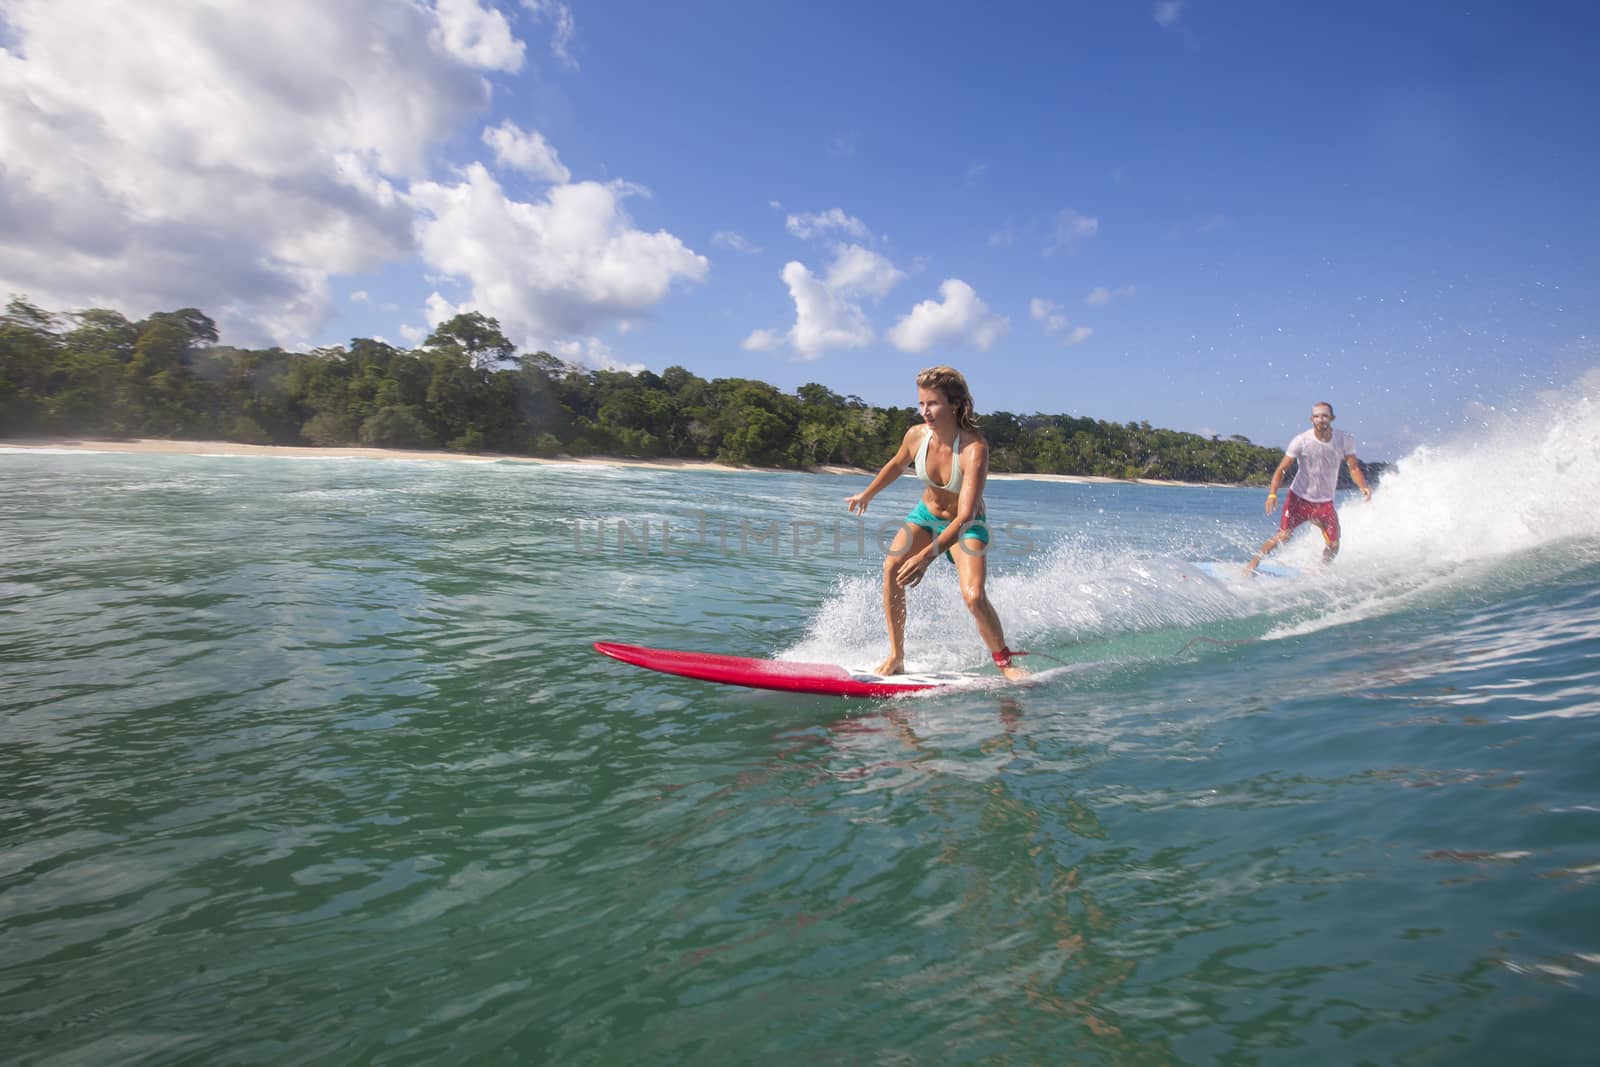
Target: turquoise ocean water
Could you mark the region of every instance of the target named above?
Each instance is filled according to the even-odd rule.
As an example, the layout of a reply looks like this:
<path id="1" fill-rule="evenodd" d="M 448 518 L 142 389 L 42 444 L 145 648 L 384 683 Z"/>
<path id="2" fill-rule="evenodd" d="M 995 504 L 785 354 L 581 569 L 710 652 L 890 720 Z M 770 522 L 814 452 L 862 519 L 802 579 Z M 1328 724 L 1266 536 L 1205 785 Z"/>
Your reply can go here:
<path id="1" fill-rule="evenodd" d="M 1209 581 L 1187 562 L 1242 558 L 1270 532 L 1260 491 L 994 481 L 987 499 L 997 533 L 991 592 L 1015 646 L 1043 652 L 1040 681 L 874 703 L 745 691 L 650 674 L 594 655 L 594 639 L 870 665 L 882 652 L 876 524 L 910 508 L 910 479 L 887 491 L 858 530 L 842 505 L 864 478 L 492 464 L 0 452 L 0 1058 L 22 1064 L 855 1063 L 1588 1063 L 1600 1026 L 1600 449 L 1586 401 L 1404 458 L 1371 504 L 1342 501 L 1347 547 L 1335 567 L 1295 580 Z M 943 563 L 911 597 L 910 667 L 983 670 L 984 655 Z M 1309 565 L 1319 549 L 1309 529 L 1283 555 Z"/>

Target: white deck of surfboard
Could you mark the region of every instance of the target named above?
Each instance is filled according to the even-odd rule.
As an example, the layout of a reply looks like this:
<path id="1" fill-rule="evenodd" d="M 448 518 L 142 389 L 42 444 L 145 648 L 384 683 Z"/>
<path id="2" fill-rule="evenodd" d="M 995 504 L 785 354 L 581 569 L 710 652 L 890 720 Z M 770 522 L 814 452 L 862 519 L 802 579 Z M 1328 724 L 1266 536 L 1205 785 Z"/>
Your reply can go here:
<path id="1" fill-rule="evenodd" d="M 1243 563 L 1228 561 L 1203 561 L 1190 564 L 1197 570 L 1208 577 L 1221 581 L 1247 580 L 1252 577 Z M 1262 578 L 1281 579 L 1291 579 L 1304 577 L 1308 573 L 1299 568 L 1263 561 L 1256 569 L 1255 575 Z"/>
<path id="2" fill-rule="evenodd" d="M 932 686 L 968 685 L 993 681 L 995 676 L 972 673 L 952 672 L 927 672 L 881 675 L 870 671 L 848 667 L 844 667 L 852 681 L 890 686 L 920 688 Z"/>

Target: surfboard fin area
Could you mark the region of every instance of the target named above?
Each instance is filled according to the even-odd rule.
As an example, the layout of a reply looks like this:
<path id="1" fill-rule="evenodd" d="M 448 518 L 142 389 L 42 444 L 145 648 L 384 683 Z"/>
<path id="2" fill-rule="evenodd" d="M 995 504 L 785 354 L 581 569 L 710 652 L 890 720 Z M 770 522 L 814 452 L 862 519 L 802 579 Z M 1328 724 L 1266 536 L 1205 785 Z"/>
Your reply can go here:
<path id="1" fill-rule="evenodd" d="M 832 664 L 807 663 L 664 649 L 602 641 L 593 644 L 598 652 L 613 659 L 650 670 L 705 681 L 744 687 L 833 696 L 883 698 L 959 684 L 979 684 L 991 680 L 984 675 L 943 672 L 880 675 Z"/>

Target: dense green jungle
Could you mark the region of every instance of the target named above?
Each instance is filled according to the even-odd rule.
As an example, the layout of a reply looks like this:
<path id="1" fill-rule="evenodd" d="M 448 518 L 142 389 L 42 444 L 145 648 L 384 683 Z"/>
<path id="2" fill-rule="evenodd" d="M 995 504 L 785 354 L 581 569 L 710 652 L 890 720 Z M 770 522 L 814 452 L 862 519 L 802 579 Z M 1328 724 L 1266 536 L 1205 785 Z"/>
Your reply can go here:
<path id="1" fill-rule="evenodd" d="M 361 446 L 534 456 L 610 456 L 712 460 L 728 464 L 794 469 L 831 465 L 875 468 L 890 455 L 917 412 L 911 407 L 878 407 L 812 382 L 790 394 L 757 379 L 704 379 L 678 365 L 659 373 L 587 369 L 542 352 L 520 354 L 492 317 L 469 311 L 440 324 L 420 346 L 409 351 L 369 337 L 306 352 L 221 345 L 215 321 L 195 308 L 153 313 L 138 322 L 108 308 L 52 313 L 14 295 L 0 318 L 0 436 L 18 438 L 59 435 L 217 440 L 266 445 Z M 1282 453 L 1236 436 L 1222 438 L 1067 415 L 995 411 L 981 414 L 993 471 L 1252 484 L 1265 484 Z"/>

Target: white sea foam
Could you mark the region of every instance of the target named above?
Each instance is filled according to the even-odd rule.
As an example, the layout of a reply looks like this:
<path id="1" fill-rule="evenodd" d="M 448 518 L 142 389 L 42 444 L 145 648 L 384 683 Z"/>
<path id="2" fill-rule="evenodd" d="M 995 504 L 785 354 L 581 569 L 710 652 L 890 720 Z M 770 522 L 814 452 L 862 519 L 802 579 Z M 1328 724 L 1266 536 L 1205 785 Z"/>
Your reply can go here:
<path id="1" fill-rule="evenodd" d="M 1506 567 L 1515 567 L 1531 578 L 1550 568 L 1586 565 L 1600 549 L 1600 377 L 1597 368 L 1562 393 L 1545 395 L 1535 406 L 1512 413 L 1496 413 L 1454 441 L 1422 446 L 1397 462 L 1369 503 L 1344 500 L 1340 509 L 1343 543 L 1337 566 L 1328 572 L 1341 581 L 1325 612 L 1276 627 L 1268 636 L 1295 636 L 1410 607 L 1450 588 L 1506 578 Z M 1305 538 L 1306 546 L 1316 550 L 1316 538 Z"/>
<path id="2" fill-rule="evenodd" d="M 1443 444 L 1422 446 L 1398 462 L 1368 506 L 1345 507 L 1341 513 L 1347 558 L 1356 563 L 1459 563 L 1536 550 L 1561 541 L 1600 536 L 1600 371 L 1596 369 L 1563 394 L 1548 396 L 1534 409 L 1495 416 L 1469 436 Z"/>
<path id="3" fill-rule="evenodd" d="M 1095 547 L 1080 539 L 1058 542 L 1029 566 L 990 575 L 987 593 L 1005 625 L 1008 643 L 1015 648 L 1071 643 L 1108 634 L 1204 624 L 1219 618 L 1255 613 L 1248 587 L 1243 601 L 1177 559 L 1150 556 L 1149 552 Z M 913 670 L 971 670 L 981 661 L 972 620 L 950 566 L 937 561 L 922 583 L 907 592 L 907 668 Z M 785 658 L 865 665 L 882 657 L 885 646 L 880 577 L 875 573 L 843 579 L 814 616 L 805 639 L 784 653 Z M 1030 670 L 1046 665 L 1029 663 Z"/>
<path id="4" fill-rule="evenodd" d="M 1274 561 L 1307 570 L 1299 579 L 1208 581 L 1179 557 L 1189 551 L 1194 531 L 1173 529 L 1171 556 L 1106 539 L 1105 535 L 1069 534 L 1022 568 L 991 573 L 989 591 L 1013 647 L 1075 645 L 1085 641 L 1158 630 L 1183 630 L 1233 620 L 1260 619 L 1256 632 L 1269 639 L 1293 637 L 1427 605 L 1462 588 L 1546 579 L 1600 557 L 1600 372 L 1596 370 L 1559 395 L 1547 395 L 1536 407 L 1495 415 L 1455 440 L 1422 446 L 1396 463 L 1369 503 L 1351 493 L 1341 499 L 1342 551 L 1334 567 L 1320 567 L 1321 537 L 1306 531 L 1273 557 Z M 873 573 L 844 579 L 818 611 L 805 638 L 785 653 L 785 657 L 860 664 L 880 657 L 885 646 L 879 577 Z M 908 597 L 907 667 L 914 670 L 971 670 L 975 660 L 973 623 L 947 567 L 939 563 Z"/>

